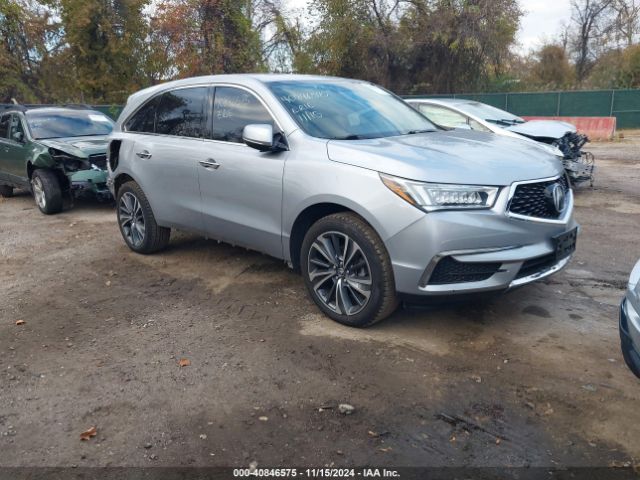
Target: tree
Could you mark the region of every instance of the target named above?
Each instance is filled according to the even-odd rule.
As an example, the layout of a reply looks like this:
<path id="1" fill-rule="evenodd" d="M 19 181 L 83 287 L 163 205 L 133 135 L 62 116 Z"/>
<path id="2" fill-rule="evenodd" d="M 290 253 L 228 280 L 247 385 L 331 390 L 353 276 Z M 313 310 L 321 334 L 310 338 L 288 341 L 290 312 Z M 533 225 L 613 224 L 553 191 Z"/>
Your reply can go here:
<path id="1" fill-rule="evenodd" d="M 0 101 L 8 102 L 13 98 L 24 103 L 52 98 L 61 90 L 52 77 L 53 71 L 69 87 L 74 82 L 69 78 L 68 71 L 60 67 L 66 64 L 66 57 L 60 53 L 64 41 L 60 24 L 56 22 L 50 8 L 31 0 L 0 0 L 0 82 Z"/>
<path id="2" fill-rule="evenodd" d="M 139 59 L 139 52 L 146 30 L 142 12 L 148 0 L 59 0 L 60 15 L 69 52 L 73 59 L 74 72 L 79 82 L 81 102 L 122 102 L 132 90 L 138 89 L 141 85 Z"/>
<path id="3" fill-rule="evenodd" d="M 634 42 L 640 32 L 640 0 L 614 0 L 612 3 L 612 8 L 614 12 L 614 26 L 618 39 L 622 41 L 626 46 L 631 46 Z"/>
<path id="4" fill-rule="evenodd" d="M 572 10 L 572 16 L 571 18 L 575 32 L 572 37 L 571 44 L 575 58 L 575 66 L 577 79 L 580 83 L 586 78 L 594 63 L 598 46 L 605 43 L 604 38 L 610 29 L 610 23 L 607 22 L 607 14 L 614 0 L 572 0 L 571 4 Z"/>
<path id="5" fill-rule="evenodd" d="M 546 89 L 558 89 L 567 88 L 573 81 L 574 76 L 572 67 L 562 46 L 553 44 L 549 44 L 542 47 L 535 55 L 535 62 L 532 67 L 531 72 L 531 82 L 537 86 Z"/>
<path id="6" fill-rule="evenodd" d="M 481 90 L 498 78 L 503 78 L 522 13 L 516 0 L 413 0 L 402 16 L 400 34 L 405 50 L 403 54 L 408 75 L 402 87 L 403 92 L 411 89 L 422 91 L 444 93 Z"/>
<path id="7" fill-rule="evenodd" d="M 216 0 L 163 0 L 157 6 L 157 13 L 151 21 L 153 45 L 161 46 L 164 59 L 155 58 L 156 62 L 165 66 L 160 69 L 169 70 L 172 76 L 187 76 L 207 74 L 250 72 L 264 69 L 259 35 L 252 28 L 250 16 L 253 5 L 252 1 Z"/>

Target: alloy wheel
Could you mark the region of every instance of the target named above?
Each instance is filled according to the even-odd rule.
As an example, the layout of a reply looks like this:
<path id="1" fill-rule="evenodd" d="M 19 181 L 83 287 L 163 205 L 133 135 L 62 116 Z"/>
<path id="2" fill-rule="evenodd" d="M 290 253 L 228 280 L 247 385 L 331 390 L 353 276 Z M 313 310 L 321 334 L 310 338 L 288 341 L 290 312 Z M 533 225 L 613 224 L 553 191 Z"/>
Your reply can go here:
<path id="1" fill-rule="evenodd" d="M 145 222 L 141 204 L 134 194 L 130 192 L 125 192 L 120 199 L 118 207 L 118 217 L 123 234 L 128 242 L 135 247 L 139 247 L 143 243 L 145 236 Z"/>
<path id="2" fill-rule="evenodd" d="M 308 275 L 314 291 L 320 300 L 331 310 L 341 315 L 355 315 L 364 309 L 371 296 L 372 278 L 369 263 L 362 249 L 354 240 L 344 233 L 333 231 L 320 234 L 310 247 L 308 257 Z"/>
<path id="3" fill-rule="evenodd" d="M 39 207 L 44 210 L 46 207 L 46 198 L 42 181 L 37 175 L 32 181 L 32 188 L 36 202 Z"/>

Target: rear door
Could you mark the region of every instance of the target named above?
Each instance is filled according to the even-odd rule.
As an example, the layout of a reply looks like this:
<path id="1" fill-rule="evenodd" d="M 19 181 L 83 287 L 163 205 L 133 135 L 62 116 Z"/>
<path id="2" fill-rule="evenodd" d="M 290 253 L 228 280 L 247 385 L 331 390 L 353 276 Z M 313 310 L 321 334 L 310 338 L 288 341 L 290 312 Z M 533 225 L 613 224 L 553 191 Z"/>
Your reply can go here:
<path id="1" fill-rule="evenodd" d="M 161 225 L 187 228 L 185 229 L 203 231 L 197 166 L 199 161 L 206 159 L 204 139 L 209 136 L 209 113 L 211 102 L 210 90 L 207 86 L 175 89 L 153 99 L 143 106 L 125 127 L 126 131 L 139 130 L 145 131 L 136 134 L 133 147 L 134 162 L 136 163 L 134 178 L 138 180 L 151 205 L 157 220 Z"/>
<path id="2" fill-rule="evenodd" d="M 280 129 L 265 105 L 254 93 L 240 87 L 226 86 L 216 86 L 214 96 L 212 140 L 207 142 L 209 152 L 207 162 L 199 166 L 198 171 L 200 189 L 202 197 L 202 208 L 206 230 L 212 237 L 255 249 L 276 257 L 282 258 L 281 220 L 282 198 L 282 184 L 284 165 L 288 152 L 260 152 L 243 144 L 242 131 L 247 124 L 272 124 L 275 132 Z"/>

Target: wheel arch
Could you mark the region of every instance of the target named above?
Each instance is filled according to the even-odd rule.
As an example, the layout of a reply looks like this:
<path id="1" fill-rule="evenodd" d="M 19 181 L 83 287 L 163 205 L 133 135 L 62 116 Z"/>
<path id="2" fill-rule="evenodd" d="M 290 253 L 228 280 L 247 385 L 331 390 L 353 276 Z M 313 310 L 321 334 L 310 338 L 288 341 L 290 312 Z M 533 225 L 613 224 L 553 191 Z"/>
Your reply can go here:
<path id="1" fill-rule="evenodd" d="M 114 189 L 114 193 L 116 197 L 118 193 L 118 191 L 124 183 L 131 181 L 136 181 L 133 177 L 126 173 L 119 173 L 114 179 L 113 185 Z"/>
<path id="2" fill-rule="evenodd" d="M 300 267 L 300 252 L 305 235 L 311 226 L 317 221 L 324 217 L 335 213 L 344 212 L 350 212 L 356 214 L 364 221 L 382 238 L 379 231 L 370 219 L 371 216 L 364 212 L 359 208 L 352 206 L 348 206 L 349 202 L 331 201 L 321 201 L 310 205 L 304 208 L 296 217 L 291 228 L 289 238 L 288 252 L 291 265 L 294 270 L 299 271 Z"/>

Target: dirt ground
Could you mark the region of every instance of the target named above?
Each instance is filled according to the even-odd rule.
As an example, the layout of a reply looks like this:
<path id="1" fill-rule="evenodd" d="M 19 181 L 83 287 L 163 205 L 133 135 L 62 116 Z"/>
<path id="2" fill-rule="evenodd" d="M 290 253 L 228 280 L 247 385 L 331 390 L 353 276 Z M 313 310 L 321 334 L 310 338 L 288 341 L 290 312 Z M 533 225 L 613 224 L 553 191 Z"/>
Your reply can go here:
<path id="1" fill-rule="evenodd" d="M 576 215 L 583 227 L 576 255 L 568 268 L 551 279 L 484 302 L 431 309 L 404 309 L 374 328 L 359 330 L 342 327 L 322 316 L 308 298 L 301 278 L 275 259 L 187 234 L 174 234 L 168 251 L 151 256 L 138 256 L 124 247 L 112 208 L 86 201 L 58 216 L 44 217 L 27 194 L 0 201 L 0 466 L 247 466 L 254 461 L 261 466 L 375 465 L 380 466 L 588 466 L 637 465 L 640 461 L 640 383 L 625 367 L 620 352 L 617 325 L 618 306 L 632 266 L 640 256 L 640 135 L 619 141 L 590 145 L 598 164 L 596 187 L 578 189 Z M 81 442 L 80 433 L 96 425 L 97 436 Z M 345 402 L 356 408 L 352 415 L 342 415 L 336 407 Z M 190 366 L 179 367 L 180 359 L 189 359 Z"/>

